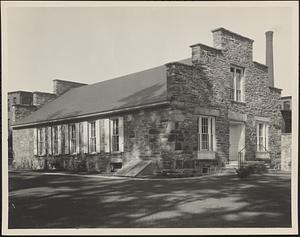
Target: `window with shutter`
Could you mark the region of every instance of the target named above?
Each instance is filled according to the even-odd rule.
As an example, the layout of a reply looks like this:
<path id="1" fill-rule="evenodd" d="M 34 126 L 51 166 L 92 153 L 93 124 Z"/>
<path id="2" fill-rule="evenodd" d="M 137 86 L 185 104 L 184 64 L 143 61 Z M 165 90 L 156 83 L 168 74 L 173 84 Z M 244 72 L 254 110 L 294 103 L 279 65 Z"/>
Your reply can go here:
<path id="1" fill-rule="evenodd" d="M 49 155 L 52 155 L 52 148 L 53 150 L 52 143 L 52 130 L 50 126 L 48 127 L 47 128 L 47 150 Z"/>
<path id="2" fill-rule="evenodd" d="M 84 153 L 88 153 L 89 152 L 89 148 L 88 146 L 89 142 L 88 140 L 88 136 L 90 133 L 89 129 L 89 125 L 87 121 L 83 121 L 85 122 L 82 122 L 82 130 L 81 128 L 82 133 L 81 135 L 82 143 L 81 141 L 82 146 L 82 150 Z"/>
<path id="3" fill-rule="evenodd" d="M 34 155 L 38 155 L 38 130 L 39 129 L 35 128 L 33 130 L 33 139 L 34 151 Z"/>
<path id="4" fill-rule="evenodd" d="M 69 131 L 68 127 L 69 127 L 66 123 L 64 126 L 64 135 L 65 139 L 64 144 L 64 154 L 69 154 Z"/>
<path id="5" fill-rule="evenodd" d="M 59 146 L 58 131 L 58 126 L 54 126 L 52 130 L 53 136 L 53 153 L 54 155 L 58 155 L 59 153 Z"/>
<path id="6" fill-rule="evenodd" d="M 99 153 L 100 153 L 100 143 L 101 145 L 100 136 L 101 138 L 100 129 L 100 120 L 96 120 L 95 123 L 95 128 L 96 132 L 95 130 L 96 139 L 95 137 L 96 143 L 96 152 Z"/>
<path id="7" fill-rule="evenodd" d="M 120 121 L 118 122 L 119 128 L 118 130 L 119 134 L 119 151 L 122 152 L 124 151 L 124 122 L 123 117 L 119 117 L 118 120 Z"/>
<path id="8" fill-rule="evenodd" d="M 61 154 L 65 154 L 65 126 L 63 125 L 61 125 L 61 128 L 60 135 L 61 133 L 60 137 L 61 135 L 60 144 L 61 145 L 60 152 Z"/>
<path id="9" fill-rule="evenodd" d="M 36 148 L 37 152 L 36 150 L 36 155 L 43 156 L 46 154 L 46 128 L 44 127 L 40 128 L 37 128 L 36 131 L 37 135 L 36 133 L 36 141 L 34 142 L 38 143 L 35 145 L 37 146 Z"/>
<path id="10" fill-rule="evenodd" d="M 104 122 L 104 148 L 105 152 L 110 152 L 110 120 L 108 119 L 104 119 L 103 124 Z"/>
<path id="11" fill-rule="evenodd" d="M 117 119 L 112 119 L 112 132 L 111 137 L 112 135 L 111 139 L 112 143 L 112 149 L 113 153 L 115 151 L 119 151 L 119 120 Z"/>
<path id="12" fill-rule="evenodd" d="M 76 152 L 76 142 L 77 144 L 76 137 L 76 128 L 75 124 L 71 124 L 69 127 L 69 131 L 70 143 L 70 152 L 71 154 L 75 154 Z"/>
<path id="13" fill-rule="evenodd" d="M 104 119 L 100 119 L 102 120 L 99 120 L 100 134 L 100 152 L 103 151 L 105 151 L 105 132 Z"/>
<path id="14" fill-rule="evenodd" d="M 89 149 L 90 153 L 95 153 L 96 151 L 96 122 L 94 121 L 90 122 L 89 123 Z"/>

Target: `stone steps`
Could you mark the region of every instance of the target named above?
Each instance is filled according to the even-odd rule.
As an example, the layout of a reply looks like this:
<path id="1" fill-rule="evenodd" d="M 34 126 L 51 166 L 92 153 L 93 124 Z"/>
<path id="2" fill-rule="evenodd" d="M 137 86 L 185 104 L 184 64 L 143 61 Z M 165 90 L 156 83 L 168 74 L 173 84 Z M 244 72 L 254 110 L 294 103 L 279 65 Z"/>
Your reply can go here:
<path id="1" fill-rule="evenodd" d="M 117 176 L 134 177 L 138 176 L 146 167 L 152 163 L 152 161 L 150 160 L 136 160 L 138 161 L 133 161 L 127 164 L 123 167 L 117 171 L 116 171 L 114 175 Z"/>
<path id="2" fill-rule="evenodd" d="M 228 161 L 230 162 L 224 165 L 226 166 L 222 168 L 222 173 L 225 174 L 236 174 L 236 169 L 238 169 L 238 161 Z"/>

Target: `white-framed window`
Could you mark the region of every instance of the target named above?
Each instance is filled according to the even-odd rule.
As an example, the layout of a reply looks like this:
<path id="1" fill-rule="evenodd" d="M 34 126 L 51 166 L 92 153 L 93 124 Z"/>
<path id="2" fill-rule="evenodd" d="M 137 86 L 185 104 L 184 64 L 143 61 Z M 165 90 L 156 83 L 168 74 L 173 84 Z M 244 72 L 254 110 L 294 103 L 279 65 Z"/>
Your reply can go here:
<path id="1" fill-rule="evenodd" d="M 243 97 L 244 98 L 243 78 L 244 70 L 241 68 L 235 67 L 231 66 L 233 67 L 230 67 L 231 76 L 230 81 L 230 99 L 234 101 L 242 102 L 244 101 Z"/>
<path id="2" fill-rule="evenodd" d="M 69 125 L 69 129 L 70 145 L 70 154 L 72 154 L 76 153 L 76 144 L 77 140 L 76 139 L 76 128 L 75 124 L 71 124 Z"/>
<path id="3" fill-rule="evenodd" d="M 38 155 L 40 156 L 44 155 L 45 145 L 45 129 L 43 128 L 38 128 L 37 131 L 38 135 L 37 133 L 38 147 Z"/>
<path id="4" fill-rule="evenodd" d="M 257 122 L 257 151 L 263 152 L 267 152 L 268 150 L 268 129 L 268 124 L 264 122 Z"/>
<path id="5" fill-rule="evenodd" d="M 113 118 L 109 118 L 110 124 L 109 123 L 110 130 L 109 137 L 110 137 L 109 141 L 107 136 L 106 135 L 105 142 L 106 146 L 110 144 L 110 151 L 113 152 L 123 152 L 124 150 L 124 132 L 123 121 L 123 117 L 117 117 Z M 104 150 L 108 151 L 107 148 Z"/>
<path id="6" fill-rule="evenodd" d="M 119 119 L 115 118 L 117 119 L 112 119 L 112 135 L 111 133 L 112 139 L 112 151 L 119 151 Z"/>
<path id="7" fill-rule="evenodd" d="M 89 122 L 89 152 L 91 153 L 95 153 L 96 151 L 96 123 L 95 121 L 91 121 L 93 122 Z"/>
<path id="8" fill-rule="evenodd" d="M 200 116 L 199 119 L 199 132 L 199 150 L 202 151 L 214 151 L 215 149 L 215 117 L 205 116 Z"/>

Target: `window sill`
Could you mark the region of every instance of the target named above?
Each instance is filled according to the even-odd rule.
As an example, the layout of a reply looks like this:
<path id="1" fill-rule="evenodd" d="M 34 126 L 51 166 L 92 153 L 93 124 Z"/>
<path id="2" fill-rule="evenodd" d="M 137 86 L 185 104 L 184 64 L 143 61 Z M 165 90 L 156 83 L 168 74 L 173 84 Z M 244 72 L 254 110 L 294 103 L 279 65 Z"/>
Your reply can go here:
<path id="1" fill-rule="evenodd" d="M 258 159 L 270 159 L 270 156 L 269 152 L 265 151 L 256 151 L 255 158 Z"/>
<path id="2" fill-rule="evenodd" d="M 122 153 L 122 151 L 112 151 L 109 153 L 116 154 Z"/>
<path id="3" fill-rule="evenodd" d="M 98 153 L 96 152 L 90 152 L 86 154 L 95 155 Z"/>
<path id="4" fill-rule="evenodd" d="M 246 103 L 241 101 L 237 101 L 231 100 L 231 103 L 234 104 L 244 105 L 245 107 Z"/>
<path id="5" fill-rule="evenodd" d="M 200 159 L 209 159 L 211 160 L 216 158 L 215 156 L 216 152 L 214 151 L 210 151 L 200 150 L 202 151 L 198 151 L 197 154 L 197 158 Z"/>

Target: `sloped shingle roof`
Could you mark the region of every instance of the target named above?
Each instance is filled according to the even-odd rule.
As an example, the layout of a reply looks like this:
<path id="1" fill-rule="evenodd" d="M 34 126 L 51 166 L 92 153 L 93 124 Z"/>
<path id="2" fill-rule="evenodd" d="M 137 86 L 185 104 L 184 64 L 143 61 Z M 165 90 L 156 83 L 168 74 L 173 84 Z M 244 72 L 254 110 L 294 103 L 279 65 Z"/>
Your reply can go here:
<path id="1" fill-rule="evenodd" d="M 18 122 L 16 125 L 36 123 L 73 117 L 113 110 L 148 104 L 159 102 L 167 100 L 166 69 L 165 65 L 161 66 L 120 77 L 72 89 L 44 106 Z M 191 58 L 179 61 L 181 63 L 191 65 Z"/>

